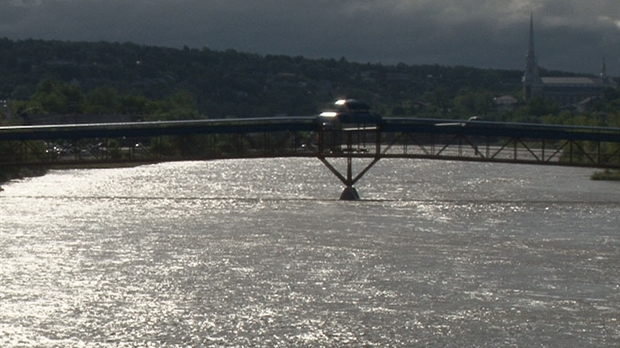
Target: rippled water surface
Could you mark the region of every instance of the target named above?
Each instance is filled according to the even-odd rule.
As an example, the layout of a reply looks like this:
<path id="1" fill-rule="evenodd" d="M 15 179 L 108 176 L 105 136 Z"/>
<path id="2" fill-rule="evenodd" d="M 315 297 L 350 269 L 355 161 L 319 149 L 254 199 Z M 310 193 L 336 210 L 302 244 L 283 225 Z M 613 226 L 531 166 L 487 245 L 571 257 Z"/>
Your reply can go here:
<path id="1" fill-rule="evenodd" d="M 0 195 L 0 347 L 13 347 L 509 347 L 618 347 L 620 336 L 620 184 L 589 181 L 590 169 L 396 160 L 381 161 L 358 184 L 362 202 L 338 202 L 341 184 L 317 159 L 274 159 L 169 163 L 121 169 L 54 171 L 45 176 L 5 184 Z"/>

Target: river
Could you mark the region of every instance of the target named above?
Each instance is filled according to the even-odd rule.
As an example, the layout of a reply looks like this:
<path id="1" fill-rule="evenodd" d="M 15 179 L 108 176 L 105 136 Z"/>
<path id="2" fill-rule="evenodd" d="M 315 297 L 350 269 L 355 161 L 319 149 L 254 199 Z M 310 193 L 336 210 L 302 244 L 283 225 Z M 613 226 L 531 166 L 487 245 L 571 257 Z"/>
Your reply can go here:
<path id="1" fill-rule="evenodd" d="M 0 195 L 0 347 L 618 347 L 620 337 L 620 184 L 590 181 L 591 169 L 433 161 L 381 160 L 357 185 L 362 201 L 346 202 L 337 200 L 343 187 L 319 160 L 286 158 L 166 163 L 128 168 L 50 171 L 46 176 L 9 182 Z"/>

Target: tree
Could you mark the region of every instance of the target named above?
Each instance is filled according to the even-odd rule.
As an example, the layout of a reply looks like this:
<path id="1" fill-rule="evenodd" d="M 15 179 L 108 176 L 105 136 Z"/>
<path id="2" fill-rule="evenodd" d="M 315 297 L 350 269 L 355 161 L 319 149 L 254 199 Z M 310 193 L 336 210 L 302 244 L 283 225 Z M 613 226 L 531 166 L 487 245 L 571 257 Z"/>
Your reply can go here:
<path id="1" fill-rule="evenodd" d="M 29 100 L 31 95 L 31 90 L 26 85 L 22 84 L 23 85 L 18 85 L 11 93 L 11 99 L 18 100 Z"/>
<path id="2" fill-rule="evenodd" d="M 480 91 L 464 90 L 459 93 L 454 100 L 455 110 L 458 117 L 470 117 L 473 115 L 485 115 L 491 111 L 491 107 L 493 104 L 493 96 L 487 91 Z"/>
<path id="3" fill-rule="evenodd" d="M 557 103 L 547 100 L 543 98 L 535 98 L 530 101 L 527 110 L 528 110 L 528 114 L 539 117 L 544 115 L 557 114 L 559 113 L 559 107 Z"/>
<path id="4" fill-rule="evenodd" d="M 31 104 L 34 106 L 38 106 L 42 112 L 61 114 L 69 114 L 82 112 L 83 100 L 83 95 L 81 90 L 79 87 L 63 82 L 57 82 L 50 80 L 45 80 L 38 85 L 37 90 L 31 99 Z"/>
<path id="5" fill-rule="evenodd" d="M 86 95 L 83 109 L 85 114 L 108 114 L 119 113 L 120 109 L 121 103 L 118 93 L 118 91 L 110 87 L 101 87 L 91 91 Z"/>
<path id="6" fill-rule="evenodd" d="M 155 103 L 154 117 L 158 120 L 182 120 L 197 119 L 200 115 L 195 98 L 192 94 L 186 91 L 182 91 L 173 94 L 162 100 Z"/>

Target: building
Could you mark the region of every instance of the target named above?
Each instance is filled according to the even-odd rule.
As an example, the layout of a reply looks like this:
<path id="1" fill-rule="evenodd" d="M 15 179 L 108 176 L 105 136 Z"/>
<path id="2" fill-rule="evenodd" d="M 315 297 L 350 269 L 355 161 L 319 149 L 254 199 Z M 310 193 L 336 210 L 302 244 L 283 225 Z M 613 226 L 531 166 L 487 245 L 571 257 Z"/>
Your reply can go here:
<path id="1" fill-rule="evenodd" d="M 530 19 L 529 40 L 529 46 L 526 58 L 526 63 L 525 70 L 522 81 L 523 85 L 523 98 L 527 102 L 539 97 L 557 102 L 561 106 L 577 105 L 585 100 L 601 97 L 607 88 L 616 88 L 617 86 L 613 80 L 607 76 L 605 59 L 603 62 L 600 77 L 541 77 L 534 46 L 534 35 L 533 14 Z"/>
<path id="2" fill-rule="evenodd" d="M 494 102 L 498 111 L 503 112 L 512 111 L 516 110 L 519 104 L 519 102 L 517 98 L 508 95 L 504 95 L 502 96 L 494 98 Z"/>

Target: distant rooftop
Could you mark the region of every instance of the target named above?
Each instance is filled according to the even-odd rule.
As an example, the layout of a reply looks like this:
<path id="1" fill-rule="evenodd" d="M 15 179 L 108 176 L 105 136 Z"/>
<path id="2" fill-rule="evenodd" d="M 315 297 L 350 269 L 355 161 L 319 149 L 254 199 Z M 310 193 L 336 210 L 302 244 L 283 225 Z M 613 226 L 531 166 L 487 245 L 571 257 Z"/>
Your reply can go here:
<path id="1" fill-rule="evenodd" d="M 544 84 L 565 85 L 589 85 L 593 86 L 598 85 L 605 85 L 605 83 L 602 79 L 598 78 L 582 77 L 542 77 L 541 79 Z"/>

